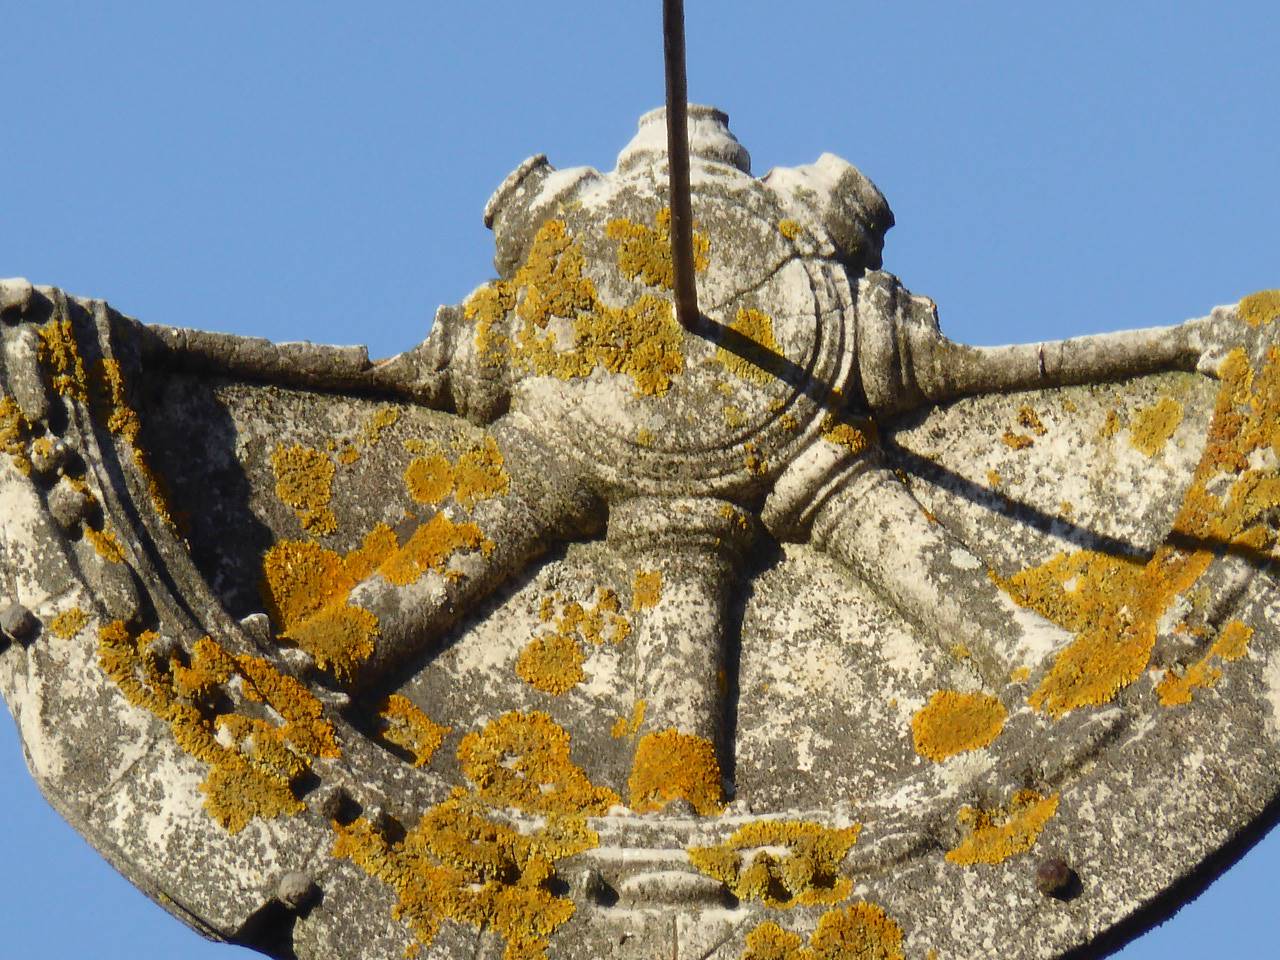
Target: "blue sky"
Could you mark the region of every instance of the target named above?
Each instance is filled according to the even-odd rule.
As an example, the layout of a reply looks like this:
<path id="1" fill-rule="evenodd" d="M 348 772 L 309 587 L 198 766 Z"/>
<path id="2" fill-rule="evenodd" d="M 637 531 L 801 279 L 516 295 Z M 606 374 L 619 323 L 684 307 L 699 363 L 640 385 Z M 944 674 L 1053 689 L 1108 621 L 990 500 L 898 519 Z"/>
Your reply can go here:
<path id="1" fill-rule="evenodd" d="M 100 298 L 146 321 L 292 339 L 365 343 L 382 356 L 420 341 L 438 303 L 455 302 L 493 273 L 480 211 L 491 189 L 527 155 L 544 150 L 555 164 L 610 167 L 641 113 L 662 99 L 658 2 L 459 3 L 244 3 L 0 3 L 4 142 L 0 147 L 0 276 L 20 275 Z M 884 191 L 898 218 L 885 249 L 886 268 L 938 302 L 945 332 L 957 339 L 990 344 L 1180 321 L 1280 281 L 1277 92 L 1280 88 L 1274 3 L 1021 3 L 689 2 L 690 98 L 726 109 L 758 172 L 836 152 L 859 166 Z M 9 826 L 0 836 L 0 923 L 7 953 L 45 958 L 229 958 L 246 952 L 205 944 L 122 882 L 37 799 L 6 718 L 0 722 L 0 800 Z M 1179 917 L 1122 952 L 1124 959 L 1271 955 L 1280 927 L 1274 904 L 1280 842 L 1271 838 Z"/>

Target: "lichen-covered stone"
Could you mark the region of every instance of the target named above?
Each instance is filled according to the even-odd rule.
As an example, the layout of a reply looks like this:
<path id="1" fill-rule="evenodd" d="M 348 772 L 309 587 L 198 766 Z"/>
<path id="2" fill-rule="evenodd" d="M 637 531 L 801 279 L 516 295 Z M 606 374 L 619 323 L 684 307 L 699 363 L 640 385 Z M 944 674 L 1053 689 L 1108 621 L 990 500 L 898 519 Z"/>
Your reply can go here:
<path id="1" fill-rule="evenodd" d="M 488 204 L 500 276 L 441 313 L 423 345 L 376 365 L 362 351 L 143 326 L 104 305 L 19 281 L 0 281 L 0 562 L 8 588 L 0 680 L 40 786 L 69 821 L 143 890 L 203 933 L 299 960 L 381 956 L 753 960 L 998 956 L 1051 959 L 1090 943 L 1179 890 L 1254 827 L 1280 792 L 1280 656 L 1273 562 L 1280 550 L 1280 360 L 1273 290 L 1177 327 L 1000 348 L 970 348 L 942 337 L 934 306 L 880 268 L 890 208 L 867 178 L 836 156 L 757 179 L 722 113 L 691 108 L 694 255 L 702 319 L 689 330 L 674 321 L 662 113 L 647 115 L 612 173 L 522 163 Z"/>

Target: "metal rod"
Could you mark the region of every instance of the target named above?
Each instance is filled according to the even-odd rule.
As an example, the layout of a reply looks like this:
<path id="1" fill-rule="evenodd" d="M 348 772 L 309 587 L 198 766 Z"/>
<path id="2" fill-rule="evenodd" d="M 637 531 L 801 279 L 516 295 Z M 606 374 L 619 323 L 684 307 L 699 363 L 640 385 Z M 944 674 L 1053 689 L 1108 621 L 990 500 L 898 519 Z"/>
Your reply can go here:
<path id="1" fill-rule="evenodd" d="M 663 16 L 666 89 L 666 112 L 669 166 L 669 201 L 671 212 L 671 234 L 676 314 L 681 326 L 692 330 L 699 317 L 694 273 L 693 228 L 690 189 L 690 168 L 687 111 L 687 86 L 683 0 L 663 0 Z"/>

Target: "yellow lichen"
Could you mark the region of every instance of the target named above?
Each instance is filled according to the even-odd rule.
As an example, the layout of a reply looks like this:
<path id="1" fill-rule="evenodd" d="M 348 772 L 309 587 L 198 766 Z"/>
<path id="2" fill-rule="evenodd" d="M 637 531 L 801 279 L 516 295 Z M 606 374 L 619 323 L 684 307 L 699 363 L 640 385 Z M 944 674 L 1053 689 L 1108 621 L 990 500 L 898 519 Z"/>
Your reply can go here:
<path id="1" fill-rule="evenodd" d="M 990 811 L 964 806 L 956 817 L 964 835 L 962 842 L 946 853 L 946 861 L 957 865 L 998 864 L 1017 854 L 1030 850 L 1035 844 L 1048 821 L 1055 815 L 1059 804 L 1059 795 L 1044 796 L 1033 790 L 1023 790 L 1015 794 L 1007 809 Z"/>
<path id="2" fill-rule="evenodd" d="M 83 403 L 87 403 L 89 398 L 87 373 L 76 340 L 72 324 L 69 319 L 54 319 L 38 328 L 39 340 L 37 351 L 38 360 L 48 375 L 50 384 L 57 393 L 66 398 Z"/>
<path id="3" fill-rule="evenodd" d="M 507 363 L 517 370 L 567 380 L 587 377 L 597 368 L 632 378 L 637 395 L 646 396 L 666 394 L 673 377 L 684 370 L 683 330 L 675 320 L 670 302 L 646 293 L 624 308 L 611 307 L 599 299 L 594 282 L 585 275 L 586 262 L 580 243 L 570 238 L 564 220 L 551 220 L 541 225 L 527 259 L 510 280 L 499 280 L 476 291 L 464 304 L 464 316 L 475 325 L 475 345 L 482 361 L 492 367 Z M 563 335 L 551 326 L 557 319 L 570 325 Z"/>
<path id="4" fill-rule="evenodd" d="M 731 429 L 737 429 L 745 425 L 747 421 L 746 414 L 738 407 L 734 405 L 725 405 L 722 411 L 725 425 Z"/>
<path id="5" fill-rule="evenodd" d="M 207 812 L 234 834 L 255 818 L 270 818 L 299 812 L 305 808 L 297 796 L 297 784 L 308 773 L 314 758 L 339 756 L 333 726 L 324 718 L 321 704 L 302 683 L 280 673 L 264 660 L 246 655 L 233 656 L 207 636 L 196 643 L 188 665 L 177 653 L 163 659 L 151 649 L 157 635 L 149 630 L 134 636 L 122 621 L 115 621 L 99 629 L 98 661 L 131 704 L 146 709 L 168 724 L 180 748 L 210 768 L 201 786 Z M 230 696 L 214 694 L 236 677 L 243 698 L 268 705 L 280 723 L 229 711 Z"/>
<path id="6" fill-rule="evenodd" d="M 957 754 L 989 746 L 1001 734 L 1008 713 L 998 698 L 987 694 L 942 690 L 934 693 L 926 705 L 914 715 L 911 723 L 915 750 L 922 756 L 935 762 L 941 762 Z"/>
<path id="7" fill-rule="evenodd" d="M 401 840 L 391 840 L 363 818 L 349 825 L 333 824 L 337 838 L 332 855 L 351 860 L 367 873 L 391 887 L 398 899 L 392 915 L 407 922 L 421 945 L 430 945 L 446 920 L 493 932 L 506 940 L 504 960 L 540 960 L 545 957 L 549 937 L 574 914 L 574 903 L 553 893 L 556 861 L 597 846 L 599 837 L 587 827 L 584 816 L 601 815 L 619 799 L 610 790 L 593 786 L 569 757 L 569 735 L 542 713 L 510 713 L 488 724 L 482 732 L 467 734 L 456 753 L 471 789 L 455 789 L 451 797 L 429 809 Z M 529 832 L 521 832 L 491 816 L 497 806 L 539 815 L 543 821 Z"/>
<path id="8" fill-rule="evenodd" d="M 1130 444 L 1146 456 L 1154 457 L 1161 451 L 1182 422 L 1184 412 L 1182 405 L 1171 397 L 1166 396 L 1160 398 L 1156 403 L 1138 410 L 1133 416 L 1130 426 Z"/>
<path id="9" fill-rule="evenodd" d="M 1165 543 L 1145 562 L 1089 551 L 1057 555 L 1044 564 L 999 581 L 1015 600 L 1077 634 L 1076 640 L 1058 655 L 1053 667 L 1029 700 L 1032 705 L 1056 717 L 1082 706 L 1104 704 L 1141 675 L 1150 660 L 1159 621 L 1177 597 L 1191 590 L 1211 563 L 1217 546 L 1255 551 L 1271 547 L 1277 539 L 1271 518 L 1280 504 L 1280 473 L 1272 466 L 1251 466 L 1254 452 L 1277 444 L 1276 422 L 1280 422 L 1280 351 L 1271 347 L 1262 371 L 1256 377 L 1242 349 L 1231 352 L 1221 365 L 1221 384 L 1204 450 Z"/>
<path id="10" fill-rule="evenodd" d="M 638 611 L 655 607 L 661 598 L 663 583 L 662 570 L 636 570 L 633 578 L 632 601 L 632 611 Z"/>
<path id="11" fill-rule="evenodd" d="M 31 430 L 31 424 L 22 413 L 16 402 L 6 394 L 0 391 L 0 451 L 10 456 L 16 469 L 25 475 L 30 475 L 32 467 L 25 442 Z"/>
<path id="12" fill-rule="evenodd" d="M 366 447 L 376 446 L 380 441 L 384 432 L 398 422 L 400 415 L 399 409 L 391 406 L 384 406 L 379 408 L 368 417 L 363 426 L 361 433 L 362 439 Z"/>
<path id="13" fill-rule="evenodd" d="M 300 444 L 288 446 L 278 445 L 271 455 L 271 464 L 276 479 L 274 492 L 280 501 L 294 510 L 303 529 L 309 532 L 322 535 L 334 533 L 337 528 L 336 518 L 329 506 L 331 500 L 335 466 L 329 456 L 323 452 Z"/>
<path id="14" fill-rule="evenodd" d="M 1034 439 L 1030 436 L 1026 434 L 1016 434 L 1010 430 L 1005 430 L 1001 436 L 1001 441 L 1011 449 L 1016 451 L 1025 449 L 1031 447 L 1034 443 Z"/>
<path id="15" fill-rule="evenodd" d="M 784 930 L 772 921 L 764 922 L 746 936 L 742 960 L 905 960 L 902 929 L 879 905 L 862 902 L 830 910 L 821 916 L 807 948 L 799 935 Z"/>
<path id="16" fill-rule="evenodd" d="M 1120 415 L 1116 409 L 1110 409 L 1107 414 L 1103 424 L 1099 431 L 1099 435 L 1100 439 L 1107 440 L 1112 438 L 1119 432 L 1122 427 Z"/>
<path id="17" fill-rule="evenodd" d="M 379 737 L 384 741 L 404 749 L 412 756 L 414 767 L 423 767 L 429 762 L 451 728 L 435 723 L 409 699 L 397 694 L 392 694 L 382 703 L 377 712 L 379 720 Z"/>
<path id="18" fill-rule="evenodd" d="M 783 219 L 778 222 L 777 226 L 780 233 L 788 240 L 795 240 L 801 233 L 801 226 L 797 221 L 790 219 Z"/>
<path id="19" fill-rule="evenodd" d="M 49 629 L 52 634 L 62 639 L 70 640 L 82 630 L 89 623 L 89 615 L 79 607 L 72 607 L 58 614 L 49 624 Z"/>
<path id="20" fill-rule="evenodd" d="M 519 677 L 537 690 L 555 696 L 561 695 L 586 678 L 582 667 L 586 657 L 576 639 L 559 634 L 551 634 L 534 638 L 523 649 L 516 662 L 516 672 Z"/>
<path id="21" fill-rule="evenodd" d="M 1215 660 L 1226 662 L 1238 660 L 1247 654 L 1248 646 L 1254 630 L 1236 619 L 1224 626 L 1218 637 L 1203 657 L 1180 673 L 1171 668 L 1157 685 L 1155 691 L 1162 705 L 1168 707 L 1190 703 L 1193 698 L 1193 691 L 1198 688 L 1212 688 L 1222 676 L 1222 670 L 1214 664 Z"/>
<path id="22" fill-rule="evenodd" d="M 474 784 L 481 799 L 496 807 L 508 807 L 546 815 L 602 815 L 621 799 L 610 789 L 593 785 L 585 774 L 570 758 L 570 735 L 545 713 L 536 711 L 527 713 L 512 711 L 488 723 L 482 732 L 466 734 L 458 748 L 457 755 L 463 774 Z"/>
<path id="23" fill-rule="evenodd" d="M 453 467 L 448 458 L 441 453 L 437 452 L 429 455 L 417 457 L 410 462 L 404 473 L 404 483 L 411 497 L 417 502 L 430 505 L 436 505 L 444 501 L 453 491 L 454 480 Z"/>
<path id="24" fill-rule="evenodd" d="M 53 389 L 68 400 L 88 405 L 95 421 L 125 442 L 158 516 L 167 524 L 173 524 L 164 485 L 152 469 L 139 443 L 142 422 L 127 399 L 128 390 L 118 362 L 113 359 L 99 360 L 86 370 L 70 319 L 52 320 L 40 328 L 37 357 Z"/>
<path id="25" fill-rule="evenodd" d="M 1024 404 L 1019 408 L 1018 415 L 1018 421 L 1019 425 L 1029 430 L 1036 436 L 1044 436 L 1047 432 L 1047 428 L 1045 427 L 1033 408 Z"/>
<path id="26" fill-rule="evenodd" d="M 798 906 L 836 903 L 846 898 L 852 890 L 852 880 L 839 874 L 841 863 L 858 838 L 862 826 L 856 824 L 846 828 L 835 828 L 812 822 L 780 820 L 749 823 L 740 828 L 721 844 L 711 847 L 693 847 L 688 850 L 690 861 L 702 873 L 720 881 L 741 900 L 758 900 L 771 907 L 787 909 Z"/>
<path id="27" fill-rule="evenodd" d="M 648 733 L 641 738 L 637 746 L 628 783 L 630 808 L 639 813 L 658 811 L 677 799 L 686 799 L 698 814 L 705 816 L 717 814 L 723 809 L 721 772 L 713 744 L 708 739 L 669 728 L 663 731 Z"/>
<path id="28" fill-rule="evenodd" d="M 118 564 L 124 562 L 125 558 L 124 548 L 114 531 L 107 528 L 97 529 L 93 523 L 87 523 L 84 528 L 84 536 L 101 558 L 108 562 Z"/>
<path id="29" fill-rule="evenodd" d="M 988 486 L 993 490 L 997 488 L 1002 484 L 1003 480 L 1001 476 L 997 471 L 989 469 L 987 472 L 987 478 Z"/>
<path id="30" fill-rule="evenodd" d="M 351 443 L 346 443 L 338 453 L 337 459 L 340 464 L 346 466 L 352 465 L 359 460 L 360 454 L 359 448 Z"/>
<path id="31" fill-rule="evenodd" d="M 826 440 L 836 445 L 845 447 L 851 454 L 860 454 L 870 447 L 877 439 L 877 431 L 874 422 L 868 418 L 860 418 L 855 420 L 841 419 L 828 415 L 824 420 L 821 427 L 821 436 Z"/>
<path id="32" fill-rule="evenodd" d="M 781 355 L 781 349 L 775 337 L 772 318 L 759 310 L 740 307 L 734 320 L 728 328 L 753 342 L 769 354 L 776 356 Z M 772 379 L 773 375 L 750 360 L 722 346 L 717 349 L 714 358 L 728 372 L 742 379 L 764 385 Z"/>
<path id="33" fill-rule="evenodd" d="M 624 219 L 612 219 L 606 226 L 605 235 L 618 243 L 617 258 L 618 269 L 631 280 L 639 280 L 645 284 L 670 290 L 674 288 L 674 272 L 670 234 L 672 212 L 668 206 L 656 212 L 654 228 Z M 708 254 L 710 245 L 708 237 L 695 229 L 693 233 L 693 251 L 695 272 L 704 272 L 709 266 Z"/>
<path id="34" fill-rule="evenodd" d="M 635 701 L 631 717 L 621 716 L 616 719 L 611 729 L 611 736 L 615 739 L 621 739 L 627 737 L 634 736 L 642 726 L 648 702 L 642 698 Z"/>
<path id="35" fill-rule="evenodd" d="M 466 509 L 471 510 L 477 502 L 507 494 L 511 482 L 505 468 L 505 461 L 494 439 L 487 435 L 480 444 L 464 450 L 459 457 L 453 472 L 455 484 L 454 496 L 458 503 Z"/>
<path id="36" fill-rule="evenodd" d="M 647 448 L 652 447 L 655 439 L 654 433 L 650 430 L 646 428 L 642 428 L 637 431 L 635 442 L 638 446 Z"/>
<path id="37" fill-rule="evenodd" d="M 545 960 L 549 936 L 574 915 L 574 901 L 554 894 L 551 888 L 557 861 L 598 845 L 598 836 L 579 818 L 555 818 L 529 835 L 490 819 L 484 806 L 463 791 L 456 791 L 452 797 L 428 810 L 404 838 L 393 842 L 362 818 L 349 825 L 334 824 L 337 840 L 332 852 L 335 857 L 350 859 L 371 876 L 388 885 L 398 897 L 392 916 L 405 921 L 422 945 L 431 945 L 444 921 L 466 924 L 502 937 L 506 943 L 502 960 Z"/>
<path id="38" fill-rule="evenodd" d="M 1271 323 L 1280 317 L 1280 289 L 1272 289 L 1259 292 L 1243 298 L 1239 304 L 1239 316 L 1244 322 L 1253 327 L 1257 327 Z"/>

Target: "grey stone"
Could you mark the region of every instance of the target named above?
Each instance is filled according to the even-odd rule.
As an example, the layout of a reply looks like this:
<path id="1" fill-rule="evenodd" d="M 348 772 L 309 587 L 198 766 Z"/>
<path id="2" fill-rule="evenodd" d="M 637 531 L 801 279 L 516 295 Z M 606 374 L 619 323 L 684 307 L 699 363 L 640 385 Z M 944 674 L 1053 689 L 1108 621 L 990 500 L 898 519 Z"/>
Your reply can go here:
<path id="1" fill-rule="evenodd" d="M 88 493 L 74 484 L 67 478 L 61 478 L 48 493 L 48 509 L 51 516 L 63 532 L 70 532 L 77 529 L 87 514 L 92 502 Z"/>
<path id="2" fill-rule="evenodd" d="M 304 909 L 312 903 L 319 894 L 319 887 L 308 874 L 297 871 L 292 871 L 281 876 L 276 887 L 275 896 L 284 906 L 293 911 L 299 911 Z"/>
<path id="3" fill-rule="evenodd" d="M 662 113 L 648 114 L 611 173 L 526 160 L 486 206 L 500 278 L 441 310 L 422 345 L 375 364 L 362 348 L 285 343 L 140 324 L 97 302 L 7 283 L 3 389 L 19 406 L 0 459 L 1 567 L 28 617 L 24 645 L 0 653 L 0 689 L 17 716 L 33 773 L 74 826 L 142 889 L 204 933 L 306 960 L 396 956 L 417 944 L 429 959 L 517 952 L 567 958 L 740 957 L 776 923 L 800 938 L 842 930 L 885 956 L 1054 958 L 1096 943 L 1119 924 L 1140 925 L 1266 824 L 1280 787 L 1280 644 L 1274 564 L 1280 466 L 1270 445 L 1280 395 L 1271 300 L 1256 297 L 1173 327 L 1008 347 L 970 347 L 943 337 L 934 305 L 883 270 L 883 240 L 894 215 L 871 181 L 835 156 L 758 178 L 719 110 L 690 109 L 700 324 L 684 331 L 670 314 Z M 32 336 L 42 310 L 88 364 L 51 395 Z M 73 457 L 41 444 L 40 410 Z"/>
<path id="4" fill-rule="evenodd" d="M 22 643 L 32 638 L 39 626 L 39 622 L 29 609 L 19 603 L 12 602 L 5 605 L 0 611 L 0 632 L 7 640 Z"/>

